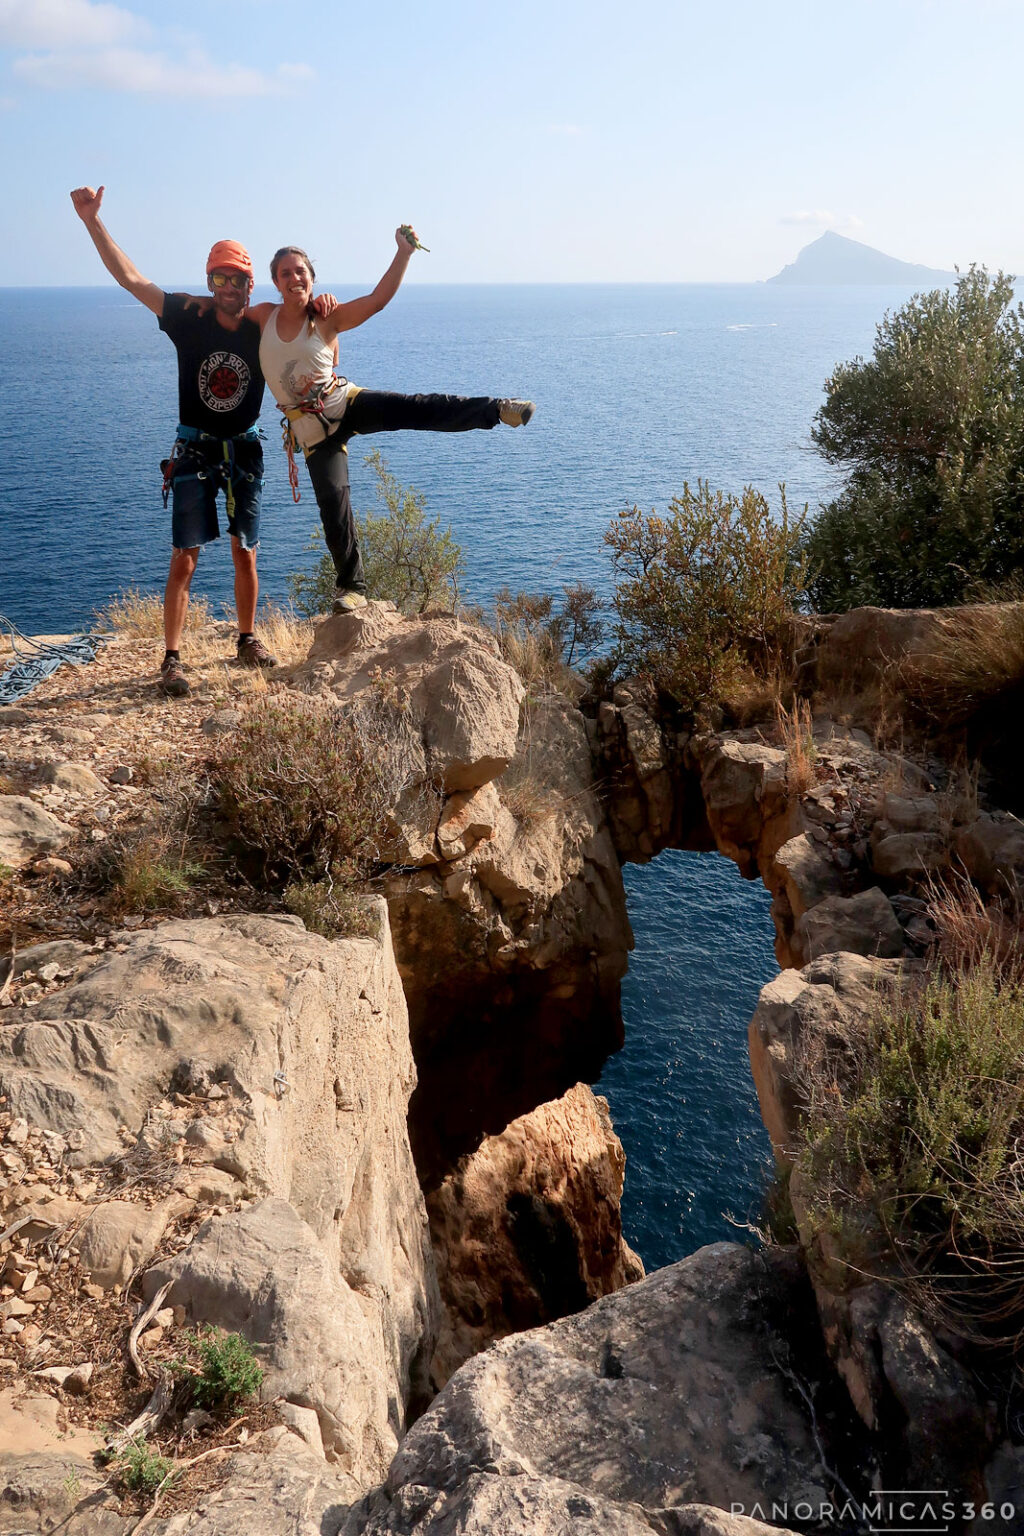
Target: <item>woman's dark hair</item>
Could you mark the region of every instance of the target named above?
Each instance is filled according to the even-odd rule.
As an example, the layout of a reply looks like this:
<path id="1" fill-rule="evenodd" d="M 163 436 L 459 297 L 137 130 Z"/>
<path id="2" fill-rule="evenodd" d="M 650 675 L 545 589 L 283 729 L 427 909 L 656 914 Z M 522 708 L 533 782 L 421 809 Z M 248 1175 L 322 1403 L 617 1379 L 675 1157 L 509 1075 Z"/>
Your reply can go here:
<path id="1" fill-rule="evenodd" d="M 290 255 L 301 257 L 309 270 L 311 279 L 315 281 L 316 275 L 311 261 L 307 253 L 299 247 L 293 246 L 285 246 L 276 251 L 270 262 L 270 270 L 272 281 L 276 283 L 278 267 L 285 256 Z"/>

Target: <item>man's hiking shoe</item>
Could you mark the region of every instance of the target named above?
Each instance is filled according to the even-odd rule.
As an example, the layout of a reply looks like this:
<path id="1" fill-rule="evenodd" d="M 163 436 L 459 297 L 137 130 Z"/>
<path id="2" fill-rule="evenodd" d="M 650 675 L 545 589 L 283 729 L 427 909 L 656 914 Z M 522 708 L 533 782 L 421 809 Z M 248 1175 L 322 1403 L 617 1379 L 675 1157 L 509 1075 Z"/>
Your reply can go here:
<path id="1" fill-rule="evenodd" d="M 158 685 L 161 692 L 170 697 L 183 697 L 190 694 L 190 685 L 180 660 L 173 657 L 167 657 L 161 665 Z"/>
<path id="2" fill-rule="evenodd" d="M 368 599 L 363 593 L 348 589 L 336 588 L 334 594 L 331 613 L 335 615 L 355 612 L 367 605 Z"/>
<path id="3" fill-rule="evenodd" d="M 531 401 L 512 399 L 500 399 L 498 403 L 499 411 L 499 418 L 502 423 L 512 427 L 516 427 L 527 424 L 535 413 L 535 404 Z"/>
<path id="4" fill-rule="evenodd" d="M 237 660 L 241 666 L 256 668 L 272 668 L 277 666 L 277 660 L 254 634 L 239 639 L 237 649 Z"/>

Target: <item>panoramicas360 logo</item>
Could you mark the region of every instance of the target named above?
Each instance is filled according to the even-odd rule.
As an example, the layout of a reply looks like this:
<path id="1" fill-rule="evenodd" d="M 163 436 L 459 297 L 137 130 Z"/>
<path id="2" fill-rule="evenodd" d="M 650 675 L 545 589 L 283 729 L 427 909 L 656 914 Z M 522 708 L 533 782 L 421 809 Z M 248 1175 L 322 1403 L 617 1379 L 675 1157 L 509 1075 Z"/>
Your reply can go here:
<path id="1" fill-rule="evenodd" d="M 756 1502 L 752 1504 L 730 1503 L 730 1513 L 769 1523 L 796 1523 L 804 1526 L 814 1521 L 821 1529 L 848 1529 L 852 1526 L 885 1536 L 941 1536 L 972 1521 L 985 1521 L 993 1536 L 1006 1536 L 1023 1528 L 1016 1523 L 1017 1507 L 1010 1501 L 980 1503 L 958 1498 L 945 1489 L 875 1489 L 863 1500 L 848 1500 L 843 1503 L 815 1503 L 809 1500 Z"/>

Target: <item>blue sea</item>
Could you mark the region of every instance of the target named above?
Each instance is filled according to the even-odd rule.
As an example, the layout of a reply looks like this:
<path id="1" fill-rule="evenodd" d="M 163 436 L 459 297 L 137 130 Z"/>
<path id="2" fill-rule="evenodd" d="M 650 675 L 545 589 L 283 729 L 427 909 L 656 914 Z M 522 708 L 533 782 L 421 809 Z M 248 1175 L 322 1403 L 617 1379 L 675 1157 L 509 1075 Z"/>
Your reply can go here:
<path id="1" fill-rule="evenodd" d="M 425 495 L 429 512 L 451 525 L 467 559 L 466 599 L 487 603 L 500 586 L 549 591 L 576 579 L 611 589 L 603 531 L 623 507 L 663 508 L 688 479 L 735 491 L 750 482 L 775 502 L 784 481 L 791 505 L 817 504 L 835 487 L 832 473 L 812 450 L 808 433 L 835 363 L 870 352 L 877 322 L 909 297 L 909 289 L 689 285 L 407 286 L 383 314 L 343 339 L 342 370 L 357 383 L 380 389 L 525 396 L 538 403 L 528 428 L 451 436 L 408 434 L 375 439 L 397 477 Z M 161 506 L 159 462 L 173 441 L 176 403 L 174 353 L 149 313 L 112 285 L 101 289 L 0 289 L 0 612 L 27 632 L 68 631 L 88 624 L 93 611 L 124 586 L 162 590 L 169 552 L 169 517 Z M 666 853 L 647 867 L 626 870 L 630 915 L 638 942 L 624 989 L 626 1046 L 606 1067 L 600 1083 L 627 1153 L 625 1232 L 650 1268 L 672 1261 L 705 1242 L 731 1236 L 757 1203 L 769 1153 L 749 1074 L 745 1032 L 761 985 L 774 974 L 767 894 L 715 854 Z M 275 410 L 264 408 L 268 470 L 260 562 L 263 595 L 285 600 L 288 574 L 312 560 L 305 547 L 318 515 L 307 484 L 297 507 L 288 490 Z M 218 608 L 231 597 L 231 563 L 225 542 L 204 552 L 194 586 Z M 374 487 L 355 439 L 350 449 L 354 504 L 371 507 Z M 358 292 L 327 283 L 343 299 Z"/>

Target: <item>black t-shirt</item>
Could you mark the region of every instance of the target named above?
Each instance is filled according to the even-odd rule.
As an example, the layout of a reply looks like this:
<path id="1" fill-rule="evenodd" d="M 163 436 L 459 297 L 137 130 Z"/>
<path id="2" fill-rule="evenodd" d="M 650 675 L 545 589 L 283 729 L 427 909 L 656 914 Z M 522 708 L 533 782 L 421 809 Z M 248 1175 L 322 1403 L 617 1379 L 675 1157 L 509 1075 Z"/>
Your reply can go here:
<path id="1" fill-rule="evenodd" d="M 259 364 L 260 328 L 255 321 L 245 318 L 234 332 L 222 327 L 212 309 L 202 315 L 194 308 L 185 310 L 186 295 L 165 293 L 162 317 L 158 321 L 159 328 L 168 335 L 178 352 L 179 422 L 221 438 L 235 437 L 254 425 L 261 410 L 265 382 Z"/>

